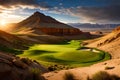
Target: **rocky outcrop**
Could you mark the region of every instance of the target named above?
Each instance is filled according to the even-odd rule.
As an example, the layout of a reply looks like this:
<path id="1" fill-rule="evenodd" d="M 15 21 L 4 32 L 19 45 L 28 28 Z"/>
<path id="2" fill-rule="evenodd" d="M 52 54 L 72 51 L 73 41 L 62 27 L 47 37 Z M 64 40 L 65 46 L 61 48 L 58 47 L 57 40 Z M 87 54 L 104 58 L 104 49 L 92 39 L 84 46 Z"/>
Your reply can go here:
<path id="1" fill-rule="evenodd" d="M 45 68 L 37 62 L 35 61 L 33 61 L 27 58 L 21 58 L 17 57 L 14 55 L 9 54 L 0 52 L 0 80 L 35 80 L 34 77 L 35 77 L 34 74 L 36 72 L 31 71 L 36 69 L 37 71 L 40 70 L 40 73 L 44 73 L 47 72 L 47 69 Z"/>

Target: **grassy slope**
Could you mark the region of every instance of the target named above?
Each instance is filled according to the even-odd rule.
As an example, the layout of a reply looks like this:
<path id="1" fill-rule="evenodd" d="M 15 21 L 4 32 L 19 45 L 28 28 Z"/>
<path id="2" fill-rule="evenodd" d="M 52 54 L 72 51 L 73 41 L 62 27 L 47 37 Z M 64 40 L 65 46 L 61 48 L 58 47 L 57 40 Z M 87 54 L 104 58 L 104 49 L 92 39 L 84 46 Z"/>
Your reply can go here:
<path id="1" fill-rule="evenodd" d="M 71 41 L 70 43 L 66 44 L 53 44 L 55 45 L 49 44 L 38 44 L 31 47 L 30 48 L 30 49 L 25 51 L 24 54 L 21 54 L 18 56 L 23 57 L 28 57 L 32 59 L 34 59 L 40 62 L 45 65 L 54 64 L 62 64 L 66 65 L 79 66 L 85 66 L 96 63 L 97 62 L 106 60 L 110 58 L 110 56 L 106 53 L 105 53 L 102 51 L 101 50 L 98 54 L 98 52 L 86 51 L 82 50 L 78 50 L 79 47 L 80 49 L 80 41 L 73 41 L 75 40 Z"/>

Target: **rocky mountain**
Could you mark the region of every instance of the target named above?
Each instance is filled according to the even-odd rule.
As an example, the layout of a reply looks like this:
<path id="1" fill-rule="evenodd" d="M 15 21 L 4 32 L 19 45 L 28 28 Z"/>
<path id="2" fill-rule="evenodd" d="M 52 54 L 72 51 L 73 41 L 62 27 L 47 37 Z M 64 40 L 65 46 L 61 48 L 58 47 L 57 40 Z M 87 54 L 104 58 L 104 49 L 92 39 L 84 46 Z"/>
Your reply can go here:
<path id="1" fill-rule="evenodd" d="M 40 64 L 34 60 L 34 61 L 31 60 L 27 58 L 20 58 L 14 55 L 9 54 L 1 52 L 0 53 L 0 80 L 38 80 L 38 77 L 42 79 L 39 80 L 44 80 L 42 76 L 39 75 L 48 71 L 47 70 L 46 68 L 45 68 Z M 38 72 L 39 71 L 41 72 Z"/>
<path id="2" fill-rule="evenodd" d="M 83 45 L 86 44 L 86 46 L 98 48 L 110 53 L 112 56 L 112 58 L 120 58 L 120 53 L 119 55 L 120 51 L 120 26 L 119 26 L 116 28 L 110 33 L 104 36 L 93 40 L 89 40 L 84 42 Z"/>
<path id="3" fill-rule="evenodd" d="M 27 27 L 32 29 L 33 31 L 34 29 L 34 33 L 36 33 L 40 35 L 42 34 L 53 35 L 78 35 L 84 33 L 78 29 L 68 25 L 60 22 L 49 16 L 47 16 L 39 12 L 35 12 L 35 13 L 26 19 L 20 22 L 15 25 L 15 28 L 18 29 L 22 27 Z"/>

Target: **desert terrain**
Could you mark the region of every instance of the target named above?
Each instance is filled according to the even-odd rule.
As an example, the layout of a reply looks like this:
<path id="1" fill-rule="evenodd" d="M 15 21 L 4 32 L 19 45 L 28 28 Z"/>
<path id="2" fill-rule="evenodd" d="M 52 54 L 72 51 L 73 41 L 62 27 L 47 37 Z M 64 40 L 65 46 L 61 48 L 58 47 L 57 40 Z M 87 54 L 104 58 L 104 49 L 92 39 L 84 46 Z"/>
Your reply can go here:
<path id="1" fill-rule="evenodd" d="M 75 76 L 75 80 L 85 80 L 89 77 L 90 77 L 94 74 L 99 71 L 105 71 L 109 73 L 110 74 L 114 74 L 118 76 L 119 76 L 119 71 L 117 71 L 119 68 L 119 53 L 117 53 L 119 50 L 119 43 L 118 45 L 119 39 L 119 35 L 120 31 L 119 27 L 118 27 L 110 33 L 108 34 L 101 35 L 101 33 L 99 32 L 94 32 L 94 34 L 92 34 L 88 32 L 83 32 L 78 29 L 63 23 L 59 22 L 51 17 L 45 15 L 39 12 L 35 12 L 33 15 L 22 21 L 11 26 L 9 27 L 13 28 L 8 32 L 2 31 L 1 29 L 0 33 L 1 41 L 1 45 L 2 45 L 0 49 L 1 51 L 1 55 L 3 55 L 6 60 L 0 59 L 6 64 L 5 60 L 6 61 L 10 63 L 14 66 L 20 67 L 23 69 L 27 69 L 27 65 L 29 67 L 28 71 L 28 73 L 32 75 L 35 75 L 29 72 L 32 68 L 31 65 L 32 63 L 36 64 L 35 69 L 33 70 L 37 71 L 37 77 L 49 80 L 58 80 L 58 76 L 60 80 L 64 80 L 64 76 L 67 72 L 72 74 Z M 26 77 L 28 76 L 22 73 L 24 77 L 28 78 Z M 7 57 L 7 56 L 11 58 L 10 62 Z M 17 76 L 20 77 L 20 73 L 18 73 Z M 42 70 L 41 74 L 38 70 Z M 15 74 L 11 74 L 11 76 L 9 77 L 11 77 Z M 39 66 L 43 65 L 41 66 L 43 67 L 36 67 Z M 7 69 L 8 66 L 5 65 Z M 65 27 L 60 27 L 60 26 L 64 26 Z M 16 71 L 20 71 L 22 70 L 18 70 Z M 3 54 L 8 53 L 5 55 Z M 22 27 L 25 26 L 27 27 Z"/>
<path id="2" fill-rule="evenodd" d="M 54 1 L 48 0 L 0 0 L 0 80 L 120 80 L 120 22 L 120 1 L 118 0 L 60 0 L 52 0 Z"/>

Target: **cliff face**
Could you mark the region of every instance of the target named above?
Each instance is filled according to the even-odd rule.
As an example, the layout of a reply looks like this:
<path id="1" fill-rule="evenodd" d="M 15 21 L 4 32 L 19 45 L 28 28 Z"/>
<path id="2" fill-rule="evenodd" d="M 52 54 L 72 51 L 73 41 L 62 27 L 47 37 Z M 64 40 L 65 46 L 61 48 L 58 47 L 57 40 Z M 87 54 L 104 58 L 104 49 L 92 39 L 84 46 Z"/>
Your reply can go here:
<path id="1" fill-rule="evenodd" d="M 52 35 L 60 36 L 65 35 L 76 35 L 84 33 L 78 29 L 72 28 L 74 29 L 66 28 L 35 28 L 37 29 L 45 33 L 45 34 Z"/>
<path id="2" fill-rule="evenodd" d="M 82 33 L 83 32 L 78 29 L 68 25 L 62 23 L 56 20 L 49 16 L 47 16 L 39 12 L 35 12 L 33 15 L 26 19 L 16 25 L 16 29 L 22 27 L 28 27 L 33 29 L 34 30 L 38 30 L 36 31 L 40 30 L 39 31 L 49 35 L 78 35 Z"/>

